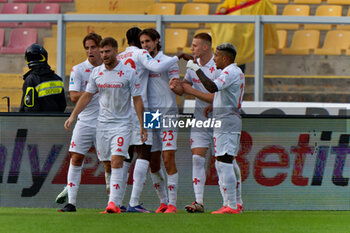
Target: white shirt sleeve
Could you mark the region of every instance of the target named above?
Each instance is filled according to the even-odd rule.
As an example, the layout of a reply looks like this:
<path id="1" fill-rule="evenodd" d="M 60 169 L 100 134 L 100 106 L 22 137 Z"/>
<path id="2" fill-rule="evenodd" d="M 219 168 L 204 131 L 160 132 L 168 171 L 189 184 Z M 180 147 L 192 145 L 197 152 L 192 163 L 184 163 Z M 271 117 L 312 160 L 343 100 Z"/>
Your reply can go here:
<path id="1" fill-rule="evenodd" d="M 80 74 L 79 70 L 77 66 L 74 66 L 72 69 L 70 76 L 69 87 L 69 91 L 82 91 L 81 88 L 82 77 L 78 74 Z"/>
<path id="2" fill-rule="evenodd" d="M 141 94 L 141 85 L 139 81 L 139 80 L 136 75 L 136 71 L 132 70 L 131 78 L 130 81 L 130 85 L 129 87 L 131 92 L 131 96 L 141 96 L 142 92 Z"/>
<path id="3" fill-rule="evenodd" d="M 192 72 L 190 71 L 192 70 L 188 69 L 187 68 L 186 73 L 184 77 L 184 80 L 189 81 L 187 82 L 194 83 L 192 81 L 192 77 L 190 73 Z"/>
<path id="4" fill-rule="evenodd" d="M 220 76 L 216 79 L 214 81 L 219 91 L 223 90 L 227 88 L 233 84 L 234 83 L 238 81 L 239 81 L 239 73 L 229 74 L 229 72 L 227 71 L 223 71 Z M 230 72 L 232 72 L 231 70 Z"/>
<path id="5" fill-rule="evenodd" d="M 89 78 L 89 82 L 88 83 L 85 91 L 91 93 L 95 94 L 98 90 L 98 88 L 95 81 L 94 77 L 96 74 L 95 70 L 98 70 L 96 69 L 90 74 Z"/>
<path id="6" fill-rule="evenodd" d="M 174 64 L 179 60 L 177 56 L 172 57 L 168 59 L 163 59 L 163 60 L 159 62 L 151 57 L 147 50 L 141 50 L 141 51 L 138 56 L 139 60 L 143 65 L 145 68 L 151 71 L 159 73 L 163 72 L 169 69 L 170 66 Z"/>
<path id="7" fill-rule="evenodd" d="M 169 80 L 173 78 L 175 78 L 179 79 L 179 67 L 177 63 L 175 63 L 175 64 L 171 66 L 168 70 L 168 76 Z"/>

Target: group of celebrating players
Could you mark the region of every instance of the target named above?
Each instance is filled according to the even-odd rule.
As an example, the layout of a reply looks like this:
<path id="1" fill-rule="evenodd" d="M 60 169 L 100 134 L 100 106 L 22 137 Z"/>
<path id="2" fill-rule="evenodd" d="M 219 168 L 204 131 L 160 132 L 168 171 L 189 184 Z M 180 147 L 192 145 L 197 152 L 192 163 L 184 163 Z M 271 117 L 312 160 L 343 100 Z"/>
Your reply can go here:
<path id="1" fill-rule="evenodd" d="M 112 37 L 101 38 L 97 33 L 89 33 L 83 40 L 83 45 L 87 55 L 87 60 L 73 67 L 69 83 L 70 99 L 77 104 L 64 126 L 69 131 L 72 124 L 77 119 L 73 132 L 69 149 L 71 159 L 67 179 L 67 187 L 57 196 L 56 203 L 64 203 L 68 196 L 68 203 L 59 212 L 75 212 L 78 189 L 80 182 L 84 158 L 91 146 L 95 145 L 98 158 L 104 165 L 106 185 L 109 200 L 104 213 L 136 212 L 149 213 L 139 202 L 149 167 L 153 183 L 161 204 L 155 213 L 177 213 L 178 172 L 176 167 L 175 158 L 177 135 L 177 128 L 145 129 L 143 125 L 143 114 L 145 110 L 159 112 L 164 115 L 174 116 L 172 120 L 176 120 L 177 111 L 176 95 L 190 94 L 196 97 L 196 104 L 194 116 L 197 120 L 206 120 L 209 116 L 221 121 L 221 128 L 192 128 L 190 137 L 193 160 L 193 168 L 192 172 L 195 201 L 184 208 L 191 213 L 204 213 L 205 164 L 207 151 L 214 148 L 216 160 L 215 165 L 219 179 L 219 185 L 223 200 L 223 206 L 212 214 L 237 214 L 243 212 L 243 203 L 241 197 L 241 177 L 239 167 L 235 160 L 239 147 L 240 134 L 242 126 L 240 114 L 240 109 L 244 91 L 245 79 L 242 72 L 235 63 L 236 50 L 232 44 L 226 43 L 218 45 L 213 56 L 211 35 L 204 33 L 194 35 L 191 48 L 193 56 L 183 53 L 173 57 L 162 54 L 160 43 L 160 35 L 156 30 L 133 27 L 126 34 L 129 46 L 125 51 L 118 54 L 118 42 Z M 133 176 L 133 185 L 130 200 L 127 208 L 122 205 L 130 166 L 135 150 L 137 154 Z M 178 63 L 181 58 L 187 60 L 187 70 L 184 79 L 180 81 Z M 162 157 L 167 176 L 167 180 L 161 168 Z"/>

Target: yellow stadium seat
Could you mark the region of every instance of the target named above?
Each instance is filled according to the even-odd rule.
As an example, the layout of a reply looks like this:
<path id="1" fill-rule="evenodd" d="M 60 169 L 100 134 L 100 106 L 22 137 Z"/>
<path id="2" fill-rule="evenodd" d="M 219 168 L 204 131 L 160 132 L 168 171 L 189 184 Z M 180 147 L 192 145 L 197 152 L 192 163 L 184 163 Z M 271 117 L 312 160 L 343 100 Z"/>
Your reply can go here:
<path id="1" fill-rule="evenodd" d="M 289 16 L 309 16 L 310 14 L 310 6 L 308 5 L 286 5 L 283 10 L 283 11 L 282 15 Z M 276 24 L 276 29 L 280 29 L 295 30 L 299 29 L 300 24 Z"/>
<path id="2" fill-rule="evenodd" d="M 327 4 L 330 5 L 350 5 L 350 0 L 327 0 Z"/>
<path id="3" fill-rule="evenodd" d="M 68 12 L 71 13 L 77 13 L 79 14 L 84 13 L 97 14 L 95 13 L 102 14 L 144 14 L 147 7 L 155 2 L 155 0 L 131 0 L 133 1 L 127 0 L 100 0 L 97 2 L 94 0 L 75 0 L 76 12 Z"/>
<path id="4" fill-rule="evenodd" d="M 10 99 L 10 111 L 13 112 L 18 112 L 18 110 L 20 106 L 22 95 L 22 88 L 24 80 L 23 79 L 22 74 L 7 74 L 4 73 L 0 74 L 0 112 L 8 112 L 7 102 L 6 99 L 1 99 L 7 95 Z"/>
<path id="5" fill-rule="evenodd" d="M 320 5 L 322 6 L 318 6 L 316 10 L 315 16 L 342 16 L 342 6 L 330 5 Z M 328 24 L 305 24 L 304 27 L 304 29 L 311 30 L 330 30 L 332 29 L 332 25 Z"/>
<path id="6" fill-rule="evenodd" d="M 271 0 L 271 3 L 276 4 L 288 4 L 289 2 L 289 0 Z"/>
<path id="7" fill-rule="evenodd" d="M 154 4 L 153 4 L 148 7 L 147 14 L 152 15 L 175 15 L 176 13 L 176 4 L 174 3 L 156 3 Z"/>
<path id="8" fill-rule="evenodd" d="M 318 5 L 322 4 L 322 0 L 294 0 L 294 4 L 318 4 Z"/>
<path id="9" fill-rule="evenodd" d="M 336 29 L 339 30 L 350 30 L 350 24 L 346 25 L 342 24 L 338 25 L 337 25 Z M 349 7 L 347 14 L 347 16 L 350 16 L 350 9 Z"/>
<path id="10" fill-rule="evenodd" d="M 278 42 L 278 48 L 268 48 L 265 50 L 265 54 L 275 54 L 282 49 L 287 47 L 287 31 L 285 30 L 277 30 Z"/>
<path id="11" fill-rule="evenodd" d="M 325 38 L 323 47 L 318 49 L 315 49 L 314 54 L 321 55 L 340 55 L 348 49 L 350 45 L 350 31 L 346 31 L 334 30 L 332 31 L 328 31 Z"/>
<path id="12" fill-rule="evenodd" d="M 184 4 L 182 9 L 181 11 L 181 15 L 208 15 L 209 13 L 209 4 L 201 3 L 187 3 L 185 4 Z M 171 25 L 170 26 L 174 28 L 199 28 L 199 23 L 171 23 Z"/>
<path id="13" fill-rule="evenodd" d="M 165 53 L 168 53 L 173 54 L 177 53 L 179 49 L 184 49 L 182 48 L 186 47 L 188 40 L 188 30 L 186 29 L 166 29 L 165 32 Z"/>
<path id="14" fill-rule="evenodd" d="M 320 31 L 314 30 L 303 30 L 299 31 L 295 31 L 294 36 L 293 34 L 292 42 L 290 48 L 285 48 L 281 50 L 281 53 L 285 55 L 307 55 L 315 49 L 319 47 L 320 33 Z"/>

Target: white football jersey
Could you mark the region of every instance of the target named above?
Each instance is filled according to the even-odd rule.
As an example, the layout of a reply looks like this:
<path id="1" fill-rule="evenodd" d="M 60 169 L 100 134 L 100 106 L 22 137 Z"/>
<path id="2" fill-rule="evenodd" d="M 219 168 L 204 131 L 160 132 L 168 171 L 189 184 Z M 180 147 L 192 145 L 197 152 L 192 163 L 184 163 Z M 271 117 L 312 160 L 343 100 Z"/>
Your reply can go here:
<path id="1" fill-rule="evenodd" d="M 95 67 L 87 60 L 73 67 L 71 71 L 69 85 L 69 91 L 85 92 L 89 79 L 89 77 Z M 86 107 L 78 116 L 79 121 L 83 123 L 87 124 L 91 126 L 96 126 L 99 109 L 98 97 L 98 93 L 97 93 Z"/>
<path id="2" fill-rule="evenodd" d="M 219 91 L 215 93 L 213 104 L 213 117 L 217 119 L 226 119 L 228 117 L 237 116 L 237 126 L 241 123 L 240 114 L 239 116 L 242 101 L 244 92 L 245 83 L 245 79 L 244 75 L 239 67 L 235 64 L 231 64 L 223 69 L 220 76 L 214 81 Z M 237 131 L 240 131 L 238 126 Z M 235 124 L 232 121 L 231 124 Z"/>
<path id="3" fill-rule="evenodd" d="M 99 92 L 99 101 L 100 109 L 98 119 L 99 122 L 106 123 L 112 123 L 129 122 L 131 118 L 131 96 L 141 96 L 140 85 L 136 77 L 135 70 L 130 68 L 120 62 L 112 71 L 107 70 L 104 64 L 94 69 L 89 81 L 86 91 L 90 93 L 94 93 Z"/>
<path id="4" fill-rule="evenodd" d="M 217 68 L 212 56 L 209 62 L 202 66 L 201 67 L 199 59 L 198 57 L 197 62 L 204 74 L 213 81 L 221 74 L 221 70 Z M 196 72 L 191 69 L 187 69 L 184 79 L 191 83 L 192 83 L 192 87 L 197 90 L 204 93 L 209 93 L 205 87 L 203 85 L 197 75 Z M 208 119 L 204 116 L 204 109 L 210 104 L 198 98 L 195 98 L 195 106 L 194 117 L 199 120 L 204 120 Z"/>
<path id="5" fill-rule="evenodd" d="M 147 50 L 141 49 L 134 46 L 126 47 L 126 50 L 118 55 L 117 58 L 120 61 L 125 65 L 129 66 L 134 69 L 136 69 L 136 75 L 138 76 L 141 87 L 141 94 L 145 110 L 148 107 L 147 90 L 149 71 L 158 72 L 162 72 L 167 70 L 171 65 L 175 64 L 178 60 L 177 56 L 170 58 L 163 62 L 158 62 L 151 57 Z"/>
<path id="6" fill-rule="evenodd" d="M 149 79 L 147 91 L 148 93 L 149 108 L 155 111 L 159 109 L 162 114 L 175 114 L 179 111 L 177 111 L 176 95 L 170 90 L 169 85 L 169 80 L 172 78 L 179 78 L 179 67 L 177 63 L 176 63 L 167 70 L 163 72 L 149 72 Z M 171 59 L 169 56 L 164 55 L 162 51 L 159 51 L 157 55 L 153 58 L 158 62 L 162 62 L 166 60 Z"/>

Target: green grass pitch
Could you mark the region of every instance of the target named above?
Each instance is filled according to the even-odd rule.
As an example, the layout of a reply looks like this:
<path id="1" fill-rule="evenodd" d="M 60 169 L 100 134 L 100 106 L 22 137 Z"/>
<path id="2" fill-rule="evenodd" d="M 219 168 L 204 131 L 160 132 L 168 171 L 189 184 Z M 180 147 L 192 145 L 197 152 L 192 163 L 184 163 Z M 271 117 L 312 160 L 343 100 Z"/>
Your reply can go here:
<path id="1" fill-rule="evenodd" d="M 242 214 L 234 215 L 213 215 L 209 212 L 202 214 L 190 214 L 180 210 L 178 214 L 145 214 L 133 213 L 111 214 L 99 214 L 99 209 L 80 209 L 75 213 L 60 213 L 55 209 L 25 208 L 0 208 L 0 233 L 74 233 L 79 232 L 88 233 L 92 232 L 96 233 L 156 233 L 160 232 L 175 233 L 185 232 L 192 233 L 198 232 L 202 233 L 206 232 L 211 233 L 215 232 L 264 233 L 320 233 L 324 232 L 335 233 L 350 233 L 350 211 L 246 211 Z"/>

